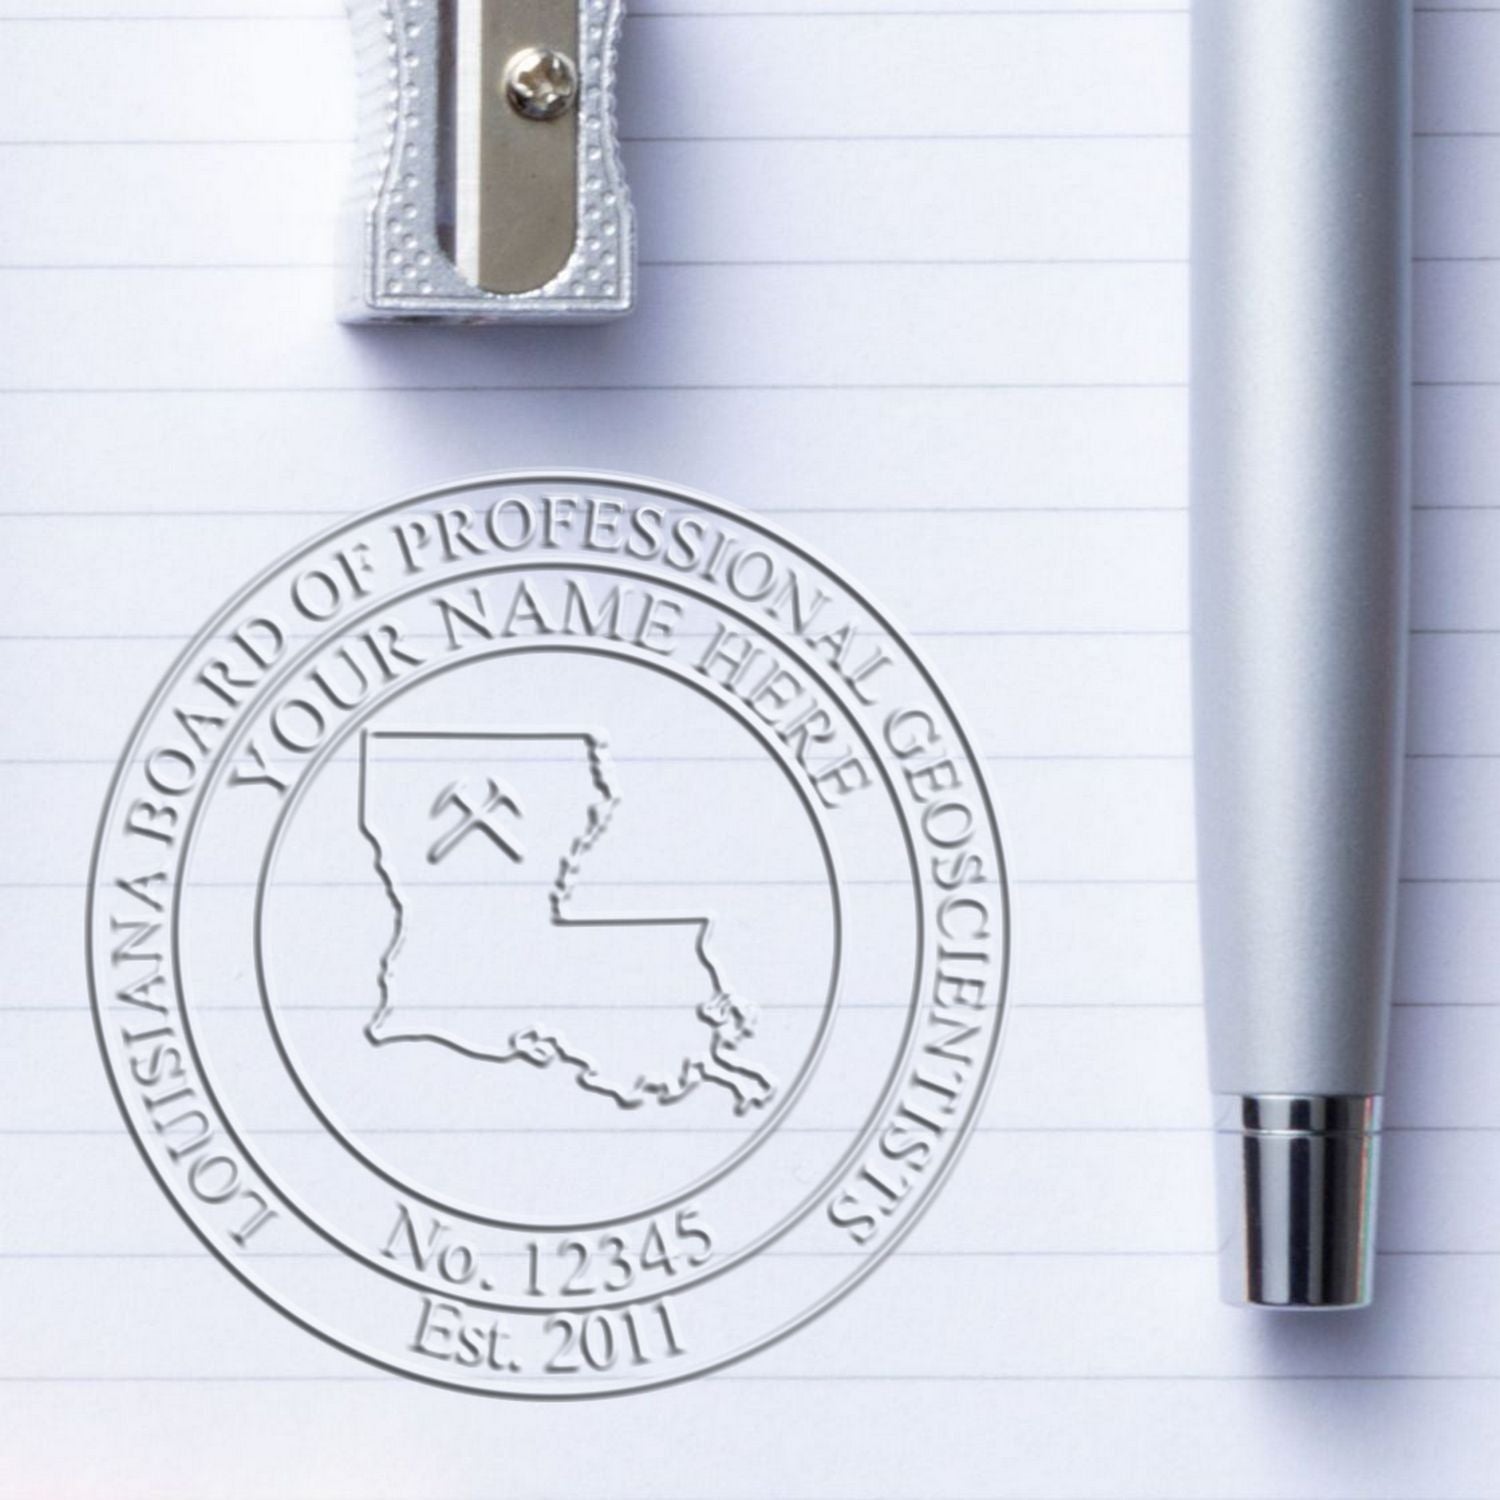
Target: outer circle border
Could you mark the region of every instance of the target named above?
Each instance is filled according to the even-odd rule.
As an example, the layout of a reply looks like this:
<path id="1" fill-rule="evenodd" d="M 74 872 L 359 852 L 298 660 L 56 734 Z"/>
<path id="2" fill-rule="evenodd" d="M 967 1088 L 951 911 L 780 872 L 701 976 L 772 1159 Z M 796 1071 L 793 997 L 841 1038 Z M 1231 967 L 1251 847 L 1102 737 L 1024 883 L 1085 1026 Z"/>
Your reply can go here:
<path id="1" fill-rule="evenodd" d="M 623 473 L 599 470 L 537 469 L 476 475 L 391 501 L 329 526 L 253 576 L 193 637 L 175 657 L 130 729 L 108 786 L 89 862 L 84 918 L 90 1010 L 105 1075 L 130 1136 L 165 1198 L 217 1261 L 266 1305 L 329 1347 L 393 1375 L 441 1389 L 495 1399 L 555 1403 L 608 1399 L 669 1388 L 720 1371 L 779 1343 L 850 1294 L 893 1252 L 921 1219 L 965 1152 L 992 1086 L 996 1062 L 1008 1028 L 1007 996 L 1011 954 L 1011 905 L 1003 842 L 982 765 L 962 722 L 928 666 L 880 609 L 816 552 L 776 531 L 741 509 L 693 490 Z M 835 1288 L 767 1335 L 684 1373 L 607 1388 L 552 1392 L 480 1386 L 417 1372 L 339 1338 L 279 1301 L 220 1247 L 176 1197 L 138 1131 L 111 1064 L 92 958 L 97 886 L 106 836 L 125 775 L 146 729 L 187 664 L 258 589 L 291 564 L 351 530 L 424 503 L 496 486 L 527 487 L 556 484 L 572 486 L 600 485 L 642 493 L 658 500 L 685 502 L 763 536 L 836 580 L 905 651 L 916 673 L 946 715 L 962 751 L 975 772 L 975 789 L 995 851 L 999 909 L 1004 924 L 996 996 L 997 1019 L 965 1126 L 911 1206 L 882 1239 Z"/>

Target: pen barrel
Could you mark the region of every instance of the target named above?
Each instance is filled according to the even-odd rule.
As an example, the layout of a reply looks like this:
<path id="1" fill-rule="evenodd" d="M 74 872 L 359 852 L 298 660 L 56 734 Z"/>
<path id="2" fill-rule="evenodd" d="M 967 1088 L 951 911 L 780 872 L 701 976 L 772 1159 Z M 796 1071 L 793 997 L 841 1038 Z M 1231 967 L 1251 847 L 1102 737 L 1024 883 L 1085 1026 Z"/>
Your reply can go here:
<path id="1" fill-rule="evenodd" d="M 1410 4 L 1400 0 L 1194 0 L 1192 16 L 1192 624 L 1200 915 L 1213 1089 L 1229 1099 L 1243 1172 L 1257 1179 L 1240 1198 L 1244 1220 L 1266 1211 L 1249 1201 L 1284 1164 L 1269 1157 L 1299 1131 L 1250 1129 L 1268 1110 L 1238 1105 L 1256 1099 L 1355 1102 L 1268 1111 L 1286 1120 L 1376 1119 L 1357 1106 L 1382 1092 L 1393 951 L 1404 708 L 1409 464 Z M 1300 1131 L 1341 1172 L 1373 1178 L 1373 1157 L 1344 1131 Z M 1347 1188 L 1317 1187 L 1304 1150 L 1296 1192 L 1348 1197 Z M 1351 1211 L 1290 1203 L 1290 1217 Z"/>

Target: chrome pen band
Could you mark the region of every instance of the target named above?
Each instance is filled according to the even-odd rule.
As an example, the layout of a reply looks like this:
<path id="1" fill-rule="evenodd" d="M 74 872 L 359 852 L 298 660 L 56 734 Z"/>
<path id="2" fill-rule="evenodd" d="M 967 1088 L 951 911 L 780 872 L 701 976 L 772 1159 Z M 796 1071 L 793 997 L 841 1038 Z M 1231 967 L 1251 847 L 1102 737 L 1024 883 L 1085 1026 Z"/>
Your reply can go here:
<path id="1" fill-rule="evenodd" d="M 1342 1309 L 1368 1305 L 1373 1291 L 1373 1240 L 1378 1182 L 1381 1100 L 1377 1095 L 1218 1095 L 1215 1128 L 1216 1167 L 1220 1202 L 1220 1281 L 1223 1300 L 1238 1305 L 1293 1309 Z"/>

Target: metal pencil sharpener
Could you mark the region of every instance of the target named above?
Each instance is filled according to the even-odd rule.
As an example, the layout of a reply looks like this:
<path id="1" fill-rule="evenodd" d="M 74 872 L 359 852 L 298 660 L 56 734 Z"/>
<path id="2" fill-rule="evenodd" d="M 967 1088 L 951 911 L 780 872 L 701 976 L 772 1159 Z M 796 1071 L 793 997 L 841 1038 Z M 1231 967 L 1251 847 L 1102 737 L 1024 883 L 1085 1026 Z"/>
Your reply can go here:
<path id="1" fill-rule="evenodd" d="M 359 127 L 345 322 L 602 320 L 629 312 L 634 294 L 634 220 L 620 160 L 615 115 L 615 75 L 624 0 L 348 0 L 359 75 Z"/>

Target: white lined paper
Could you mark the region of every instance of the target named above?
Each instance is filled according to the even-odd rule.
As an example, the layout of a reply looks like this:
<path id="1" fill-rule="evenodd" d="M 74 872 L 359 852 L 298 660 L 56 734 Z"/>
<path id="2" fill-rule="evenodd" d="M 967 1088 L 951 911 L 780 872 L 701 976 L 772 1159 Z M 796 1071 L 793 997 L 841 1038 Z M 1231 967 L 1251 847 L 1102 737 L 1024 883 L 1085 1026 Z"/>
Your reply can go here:
<path id="1" fill-rule="evenodd" d="M 1215 1307 L 1204 1087 L 1194 957 L 1185 623 L 1185 19 L 1181 4 L 644 3 L 630 24 L 624 131 L 643 221 L 642 309 L 625 325 L 596 331 L 350 333 L 331 325 L 334 212 L 343 193 L 349 86 L 344 18 L 326 0 L 9 0 L 0 7 L 0 176 L 14 210 L 0 227 L 0 693 L 19 709 L 1 718 L 0 896 L 15 988 L 0 1010 L 7 1083 L 0 1104 L 0 1494 L 454 1496 L 1472 1496 L 1497 1494 L 1500 1289 L 1499 993 L 1500 698 L 1500 519 L 1499 12 L 1424 4 L 1419 15 L 1417 518 L 1412 733 L 1380 1308 L 1337 1324 L 1263 1324 Z M 751 1365 L 666 1395 L 562 1412 L 478 1403 L 374 1376 L 261 1309 L 201 1251 L 150 1183 L 112 1110 L 82 1008 L 81 889 L 93 818 L 128 722 L 183 640 L 248 573 L 341 513 L 462 472 L 550 461 L 657 472 L 775 516 L 886 604 L 937 665 L 987 756 L 1016 886 L 1015 1012 L 996 1090 L 967 1160 L 907 1247 L 846 1305 Z M 942 83 L 914 106 L 897 85 L 924 48 L 943 58 Z M 838 87 L 812 76 L 832 51 Z"/>

